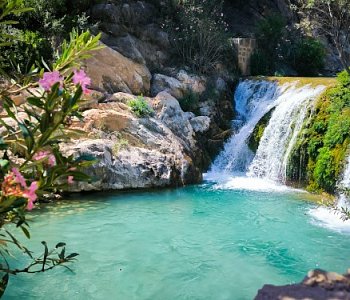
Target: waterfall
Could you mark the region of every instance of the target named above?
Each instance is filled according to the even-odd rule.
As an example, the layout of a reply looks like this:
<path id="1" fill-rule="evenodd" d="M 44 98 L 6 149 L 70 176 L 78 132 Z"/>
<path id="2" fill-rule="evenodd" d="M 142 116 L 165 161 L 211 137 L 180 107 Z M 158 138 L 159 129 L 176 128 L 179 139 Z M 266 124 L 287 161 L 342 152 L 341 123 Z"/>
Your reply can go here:
<path id="1" fill-rule="evenodd" d="M 297 87 L 297 82 L 289 83 L 280 86 L 275 82 L 259 80 L 245 80 L 239 84 L 235 93 L 236 117 L 232 125 L 235 133 L 224 146 L 224 150 L 218 155 L 213 164 L 210 171 L 205 175 L 207 179 L 216 179 L 234 175 L 244 174 L 250 178 L 262 178 L 278 182 L 284 182 L 288 158 L 299 133 L 301 129 L 309 107 L 313 100 L 326 88 L 322 85 L 315 88 L 308 85 L 301 87 Z M 270 121 L 265 129 L 255 156 L 249 148 L 247 142 L 255 127 L 264 115 L 273 109 L 274 108 Z"/>
<path id="2" fill-rule="evenodd" d="M 274 107 L 274 103 L 281 92 L 281 90 L 276 83 L 267 81 L 245 80 L 239 84 L 236 90 L 234 98 L 235 99 L 236 117 L 232 124 L 233 130 L 237 130 L 236 134 L 233 135 L 225 145 L 223 150 L 215 160 L 211 169 L 211 173 L 232 173 L 245 172 L 254 155 L 247 145 L 247 140 L 253 131 L 255 127 L 261 118 Z"/>
<path id="3" fill-rule="evenodd" d="M 286 169 L 289 155 L 296 141 L 298 135 L 302 127 L 309 105 L 325 88 L 321 86 L 312 89 L 309 85 L 299 88 L 292 86 L 284 93 L 279 98 L 278 104 L 272 115 L 268 125 L 265 130 L 260 142 L 257 152 L 252 163 L 249 167 L 248 176 L 267 178 L 276 181 L 285 182 Z"/>

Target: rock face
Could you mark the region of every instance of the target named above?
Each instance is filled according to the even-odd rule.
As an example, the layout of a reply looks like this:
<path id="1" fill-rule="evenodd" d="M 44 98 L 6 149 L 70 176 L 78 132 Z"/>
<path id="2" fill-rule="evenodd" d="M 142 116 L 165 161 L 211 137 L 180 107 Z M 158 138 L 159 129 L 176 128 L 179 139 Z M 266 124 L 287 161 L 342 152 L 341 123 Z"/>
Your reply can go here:
<path id="1" fill-rule="evenodd" d="M 187 93 L 191 92 L 200 95 L 206 90 L 206 80 L 204 77 L 193 75 L 189 75 L 185 70 L 180 70 L 174 77 L 168 76 L 161 74 L 154 74 L 152 79 L 151 94 L 154 96 L 160 92 L 165 91 L 172 95 L 174 98 L 180 99 L 184 97 Z"/>
<path id="2" fill-rule="evenodd" d="M 91 6 L 89 14 L 91 20 L 97 24 L 92 29 L 93 33 L 102 32 L 101 40 L 107 47 L 97 52 L 86 63 L 86 71 L 92 80 L 91 89 L 97 91 L 81 107 L 84 117 L 83 123 L 75 122 L 72 126 L 81 129 L 87 133 L 84 137 L 63 146 L 63 150 L 68 154 L 82 155 L 87 154 L 97 158 L 98 162 L 87 171 L 94 180 L 91 184 L 80 184 L 73 187 L 76 191 L 140 188 L 175 186 L 198 182 L 202 179 L 202 172 L 211 164 L 211 159 L 219 150 L 227 136 L 221 133 L 229 128 L 233 110 L 231 93 L 233 89 L 227 85 L 228 79 L 203 77 L 170 67 L 172 51 L 168 34 L 160 27 L 164 20 L 159 8 L 167 5 L 164 1 L 120 1 L 113 0 Z M 153 110 L 153 115 L 138 119 L 129 108 L 128 102 L 141 94 L 153 98 L 144 98 Z M 201 98 L 199 102 L 206 102 L 205 107 L 197 106 L 196 113 L 183 111 L 183 99 L 187 98 L 192 101 Z M 208 79 L 212 81 L 209 89 Z"/>
<path id="3" fill-rule="evenodd" d="M 116 51 L 108 47 L 102 49 L 95 52 L 94 55 L 85 62 L 87 74 L 92 78 L 92 87 L 93 89 L 106 91 L 110 93 L 119 92 L 119 91 L 128 93 L 139 94 L 149 94 L 151 75 L 146 66 L 137 63 L 127 58 Z"/>
<path id="4" fill-rule="evenodd" d="M 196 132 L 202 133 L 208 130 L 210 125 L 210 118 L 205 116 L 197 117 L 191 113 L 183 112 L 177 100 L 165 91 L 153 98 L 145 98 L 154 111 L 154 115 L 150 117 L 139 118 L 135 117 L 126 104 L 129 100 L 137 97 L 123 93 L 118 93 L 110 97 L 109 103 L 93 104 L 90 108 L 83 112 L 84 122 L 76 121 L 71 127 L 82 129 L 87 133 L 85 137 L 63 146 L 63 151 L 68 154 L 83 155 L 92 155 L 98 159 L 97 163 L 90 167 L 87 171 L 94 181 L 90 184 L 80 183 L 73 188 L 74 191 L 101 190 L 139 188 L 174 186 L 198 182 L 202 177 L 198 161 L 201 156 L 201 151 L 196 140 Z"/>
<path id="5" fill-rule="evenodd" d="M 282 286 L 265 285 L 258 293 L 254 300 L 279 300 L 300 299 L 331 300 L 329 299 L 346 300 L 350 300 L 350 274 L 341 275 L 333 272 L 327 272 L 320 270 L 309 271 L 308 276 L 304 279 L 302 283 L 290 285 Z"/>
<path id="6" fill-rule="evenodd" d="M 162 69 L 169 58 L 168 53 L 170 46 L 168 34 L 165 32 L 156 24 L 158 11 L 154 5 L 146 1 L 128 1 L 128 3 L 123 3 L 123 1 L 111 1 L 112 3 L 94 5 L 91 9 L 90 15 L 92 20 L 98 23 L 96 31 L 103 31 L 102 40 L 104 43 L 124 56 L 140 64 L 145 65 L 151 70 L 158 69 Z"/>

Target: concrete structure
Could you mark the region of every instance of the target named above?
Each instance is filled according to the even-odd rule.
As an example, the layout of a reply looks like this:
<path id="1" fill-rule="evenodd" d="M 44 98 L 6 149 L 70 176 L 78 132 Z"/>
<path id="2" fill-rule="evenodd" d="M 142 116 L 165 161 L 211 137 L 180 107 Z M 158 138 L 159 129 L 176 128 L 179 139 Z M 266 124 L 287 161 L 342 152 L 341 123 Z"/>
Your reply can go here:
<path id="1" fill-rule="evenodd" d="M 250 58 L 256 47 L 256 39 L 250 38 L 234 38 L 233 41 L 235 46 L 237 50 L 238 62 L 238 66 L 243 76 L 247 76 L 251 75 L 250 64 Z"/>

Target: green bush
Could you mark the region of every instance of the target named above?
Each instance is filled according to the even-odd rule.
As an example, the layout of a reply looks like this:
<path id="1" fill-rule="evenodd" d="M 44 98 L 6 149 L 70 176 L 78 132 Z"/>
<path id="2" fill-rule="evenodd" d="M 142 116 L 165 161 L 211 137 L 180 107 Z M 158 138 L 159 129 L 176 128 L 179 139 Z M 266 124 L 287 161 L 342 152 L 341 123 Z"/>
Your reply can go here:
<path id="1" fill-rule="evenodd" d="M 350 76 L 348 72 L 346 71 L 342 71 L 344 72 L 339 73 L 337 77 L 339 84 L 343 87 L 350 87 Z"/>
<path id="2" fill-rule="evenodd" d="M 16 36 L 16 40 L 15 40 L 8 46 L 3 48 L 1 52 L 0 59 L 1 64 L 3 69 L 9 71 L 19 71 L 23 73 L 27 73 L 34 64 L 41 66 L 41 60 L 49 61 L 52 57 L 53 51 L 50 42 L 45 38 L 40 35 L 40 33 L 26 30 L 24 31 L 13 28 L 8 28 L 6 32 L 11 35 Z"/>
<path id="3" fill-rule="evenodd" d="M 74 29 L 81 31 L 87 30 L 89 26 L 88 22 L 88 18 L 84 11 L 96 1 L 88 0 L 69 1 L 67 0 L 54 0 L 50 1 L 42 0 L 18 0 L 23 5 L 34 9 L 25 14 L 12 17 L 16 24 L 8 24 L 0 27 L 0 44 L 2 36 L 10 34 L 16 37 L 15 42 L 3 48 L 0 57 L 1 63 L 4 70 L 10 72 L 18 67 L 23 72 L 27 72 L 34 63 L 40 66 L 43 58 L 48 64 L 52 61 L 54 52 L 62 40 L 69 38 L 69 33 Z"/>
<path id="4" fill-rule="evenodd" d="M 258 40 L 258 47 L 252 55 L 251 60 L 251 71 L 252 75 L 273 75 L 277 67 L 277 62 L 279 58 L 280 48 L 285 31 L 285 27 L 286 23 L 284 19 L 281 15 L 277 14 L 273 14 L 258 22 L 256 29 L 256 37 Z"/>
<path id="5" fill-rule="evenodd" d="M 128 105 L 136 116 L 139 117 L 144 117 L 151 116 L 154 112 L 152 108 L 149 105 L 143 96 L 138 96 L 137 98 L 132 100 L 128 101 Z"/>
<path id="6" fill-rule="evenodd" d="M 181 64 L 188 66 L 195 72 L 204 73 L 209 73 L 216 69 L 219 63 L 224 63 L 226 56 L 232 54 L 232 46 L 230 42 L 230 37 L 227 33 L 227 25 L 224 20 L 223 13 L 223 1 L 205 0 L 189 0 L 187 1 L 178 1 L 173 7 L 174 11 L 168 15 L 167 29 L 170 33 L 172 43 Z"/>
<path id="7" fill-rule="evenodd" d="M 270 72 L 272 64 L 273 65 L 269 56 L 266 55 L 265 51 L 263 51 L 259 49 L 256 49 L 251 56 L 251 62 L 250 60 L 251 68 L 251 75 L 254 76 L 263 75 L 267 75 L 272 72 L 271 71 Z"/>
<path id="8" fill-rule="evenodd" d="M 195 112 L 198 108 L 199 99 L 199 95 L 191 90 L 190 90 L 186 92 L 183 98 L 179 99 L 179 103 L 183 111 L 188 111 Z"/>
<path id="9" fill-rule="evenodd" d="M 260 21 L 257 25 L 256 33 L 259 40 L 259 45 L 268 52 L 273 56 L 277 50 L 279 42 L 280 42 L 284 34 L 284 29 L 286 25 L 285 19 L 279 14 L 273 14 Z"/>
<path id="10" fill-rule="evenodd" d="M 321 42 L 313 38 L 307 37 L 297 41 L 293 48 L 293 50 L 291 51 L 288 59 L 293 68 L 297 71 L 299 75 L 306 76 L 310 76 L 317 75 L 318 73 L 324 66 L 325 55 L 326 55 L 325 49 Z"/>

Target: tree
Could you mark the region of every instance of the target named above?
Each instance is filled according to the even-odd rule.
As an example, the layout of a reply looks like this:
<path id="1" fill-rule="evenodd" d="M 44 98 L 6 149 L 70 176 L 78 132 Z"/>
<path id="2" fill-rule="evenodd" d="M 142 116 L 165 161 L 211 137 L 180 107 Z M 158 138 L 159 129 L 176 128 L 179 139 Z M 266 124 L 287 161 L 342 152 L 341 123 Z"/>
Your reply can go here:
<path id="1" fill-rule="evenodd" d="M 350 54 L 346 49 L 350 44 L 350 0 L 301 0 L 302 4 L 301 9 L 307 9 L 309 17 L 313 22 L 317 29 L 332 41 L 339 55 L 339 58 L 345 70 L 350 74 Z"/>

